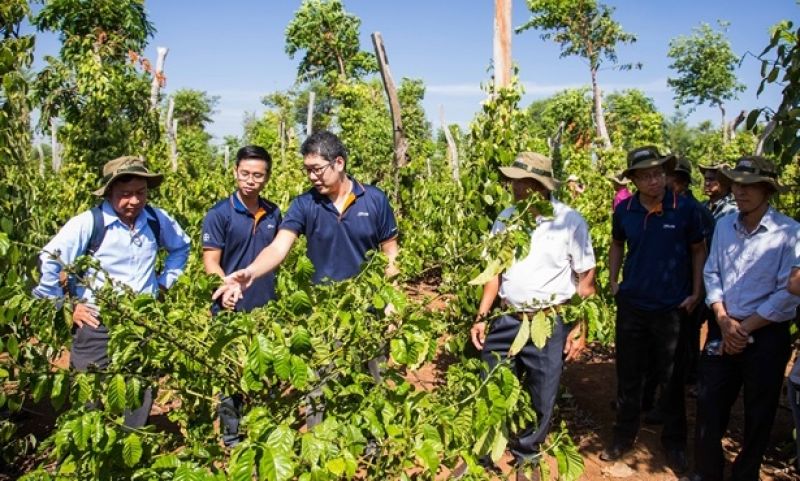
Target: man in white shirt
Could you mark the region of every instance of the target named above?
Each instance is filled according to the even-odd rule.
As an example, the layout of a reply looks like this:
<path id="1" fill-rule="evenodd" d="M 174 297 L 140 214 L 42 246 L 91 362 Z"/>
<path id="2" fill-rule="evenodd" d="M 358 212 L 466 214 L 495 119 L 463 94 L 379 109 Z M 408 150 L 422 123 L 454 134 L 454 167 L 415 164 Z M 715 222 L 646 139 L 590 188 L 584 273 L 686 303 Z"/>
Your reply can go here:
<path id="1" fill-rule="evenodd" d="M 594 295 L 595 259 L 587 224 L 580 214 L 551 196 L 557 185 L 553 175 L 551 160 L 542 154 L 524 152 L 519 155 L 512 166 L 501 168 L 502 175 L 511 180 L 515 200 L 519 202 L 540 197 L 552 204 L 553 216 L 545 216 L 536 211 L 531 212 L 536 218 L 537 227 L 530 232 L 530 250 L 525 258 L 515 260 L 511 267 L 485 284 L 476 319 L 471 331 L 471 340 L 491 369 L 502 359 L 506 359 L 523 320 L 531 319 L 539 312 L 545 312 L 552 323 L 552 334 L 541 349 L 528 340 L 511 362 L 522 376 L 537 415 L 537 423 L 523 428 L 509 444 L 518 466 L 517 480 L 528 479 L 523 470 L 525 462 L 538 462 L 540 448 L 548 433 L 557 394 L 564 359 L 569 361 L 577 358 L 585 347 L 586 330 L 582 320 L 562 319 L 558 306 L 567 303 L 576 293 L 583 297 Z M 496 234 L 506 230 L 505 223 L 515 216 L 516 209 L 512 207 L 502 212 L 491 230 Z M 502 310 L 506 313 L 492 320 L 487 333 L 487 319 L 499 294 Z"/>

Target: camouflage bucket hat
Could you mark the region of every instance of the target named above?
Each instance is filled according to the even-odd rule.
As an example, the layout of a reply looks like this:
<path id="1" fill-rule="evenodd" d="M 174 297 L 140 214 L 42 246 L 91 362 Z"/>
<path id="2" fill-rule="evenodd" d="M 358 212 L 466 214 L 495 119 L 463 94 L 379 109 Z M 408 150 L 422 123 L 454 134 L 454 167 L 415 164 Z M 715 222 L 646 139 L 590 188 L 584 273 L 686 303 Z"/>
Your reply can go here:
<path id="1" fill-rule="evenodd" d="M 664 165 L 666 172 L 672 171 L 675 165 L 676 159 L 674 155 L 662 156 L 655 146 L 646 146 L 629 151 L 627 158 L 627 167 L 622 174 L 623 177 L 630 178 L 633 171 Z"/>
<path id="2" fill-rule="evenodd" d="M 720 174 L 732 182 L 744 184 L 766 183 L 770 185 L 778 192 L 786 192 L 787 188 L 778 183 L 778 175 L 776 167 L 772 161 L 760 156 L 744 156 L 737 159 L 735 167 L 732 169 L 726 166 L 720 170 Z"/>
<path id="3" fill-rule="evenodd" d="M 101 187 L 94 191 L 93 194 L 101 197 L 106 195 L 109 186 L 120 177 L 126 175 L 131 175 L 147 179 L 148 188 L 154 188 L 159 186 L 163 180 L 163 174 L 159 173 L 150 172 L 145 165 L 145 161 L 141 158 L 133 156 L 124 156 L 109 161 L 104 164 L 103 171 L 103 176 L 101 180 Z"/>
<path id="4" fill-rule="evenodd" d="M 558 186 L 558 182 L 554 178 L 552 167 L 552 160 L 548 157 L 539 153 L 529 152 L 522 152 L 517 157 L 512 165 L 507 167 L 500 167 L 501 174 L 508 178 L 513 179 L 531 178 L 539 182 L 543 185 L 550 191 L 555 191 Z"/>

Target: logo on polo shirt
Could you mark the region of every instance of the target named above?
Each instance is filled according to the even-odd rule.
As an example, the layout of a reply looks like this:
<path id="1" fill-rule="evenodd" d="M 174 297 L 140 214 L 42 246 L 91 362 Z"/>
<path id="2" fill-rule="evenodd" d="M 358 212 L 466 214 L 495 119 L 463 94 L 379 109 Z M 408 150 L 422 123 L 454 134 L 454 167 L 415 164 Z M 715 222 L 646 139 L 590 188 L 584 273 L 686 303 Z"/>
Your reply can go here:
<path id="1" fill-rule="evenodd" d="M 677 227 L 673 224 L 663 224 L 663 228 L 666 229 L 674 229 Z"/>
<path id="2" fill-rule="evenodd" d="M 269 224 L 265 227 L 267 227 L 267 229 L 274 229 L 275 225 L 273 224 Z"/>
<path id="3" fill-rule="evenodd" d="M 365 216 L 363 217 L 369 216 L 369 213 L 365 211 L 361 211 L 363 212 L 359 212 L 358 211 L 357 216 L 360 216 L 358 217 Z"/>
<path id="4" fill-rule="evenodd" d="M 210 240 L 210 234 L 206 232 L 206 233 L 203 234 L 203 241 L 206 242 Z"/>

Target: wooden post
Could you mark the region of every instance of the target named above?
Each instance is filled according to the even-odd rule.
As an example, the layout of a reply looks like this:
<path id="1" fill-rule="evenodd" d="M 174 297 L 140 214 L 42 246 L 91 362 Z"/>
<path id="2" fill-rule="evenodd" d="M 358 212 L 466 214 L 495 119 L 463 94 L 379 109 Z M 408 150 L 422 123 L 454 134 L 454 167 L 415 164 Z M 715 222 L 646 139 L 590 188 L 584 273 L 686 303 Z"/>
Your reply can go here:
<path id="1" fill-rule="evenodd" d="M 511 0 L 495 0 L 494 37 L 493 47 L 494 65 L 494 81 L 495 91 L 509 86 L 511 81 Z"/>
<path id="2" fill-rule="evenodd" d="M 42 144 L 41 142 L 36 144 L 36 149 L 38 154 L 39 160 L 39 174 L 44 177 L 46 167 L 45 166 L 45 157 Z"/>
<path id="3" fill-rule="evenodd" d="M 167 47 L 157 47 L 157 60 L 155 72 L 153 74 L 153 79 L 151 85 L 151 93 L 150 97 L 151 109 L 157 108 L 159 92 L 162 85 L 163 74 L 165 59 L 169 50 Z"/>
<path id="4" fill-rule="evenodd" d="M 229 166 L 230 150 L 229 146 L 225 144 L 224 155 L 224 168 L 227 172 Z"/>
<path id="5" fill-rule="evenodd" d="M 457 146 L 449 129 L 445 121 L 444 109 L 443 105 L 440 105 L 440 120 L 447 144 L 447 151 L 446 156 L 450 163 L 452 176 L 455 182 L 460 182 L 460 169 Z"/>
<path id="6" fill-rule="evenodd" d="M 394 159 L 395 167 L 404 167 L 408 162 L 407 156 L 408 144 L 404 134 L 401 115 L 401 109 L 394 82 L 389 68 L 389 64 L 382 38 L 380 32 L 374 32 L 371 36 L 378 61 L 379 67 L 385 90 L 388 96 L 393 125 L 394 155 Z"/>
<path id="7" fill-rule="evenodd" d="M 51 149 L 52 151 L 51 156 L 52 168 L 54 172 L 59 172 L 61 166 L 60 149 L 57 138 L 58 126 L 55 118 L 50 118 L 51 134 Z"/>
<path id="8" fill-rule="evenodd" d="M 311 136 L 313 132 L 313 116 L 315 96 L 315 92 L 309 92 L 309 96 L 307 112 L 307 116 L 306 135 Z"/>
<path id="9" fill-rule="evenodd" d="M 174 108 L 175 104 L 174 98 L 170 98 L 165 122 L 165 129 L 167 134 L 167 138 L 170 149 L 170 158 L 173 172 L 177 170 L 177 159 L 178 155 L 177 142 L 177 126 L 178 122 L 177 119 L 173 119 Z"/>
<path id="10" fill-rule="evenodd" d="M 285 125 L 285 121 L 281 118 L 279 125 L 280 152 L 281 158 L 282 165 L 285 161 L 285 142 L 286 138 Z"/>

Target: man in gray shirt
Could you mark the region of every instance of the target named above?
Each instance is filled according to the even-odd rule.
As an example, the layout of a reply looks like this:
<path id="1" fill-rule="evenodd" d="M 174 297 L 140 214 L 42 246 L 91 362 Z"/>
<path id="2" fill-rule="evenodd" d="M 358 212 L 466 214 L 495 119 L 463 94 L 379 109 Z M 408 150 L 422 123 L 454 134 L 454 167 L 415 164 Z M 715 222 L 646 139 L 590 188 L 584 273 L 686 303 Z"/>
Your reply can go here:
<path id="1" fill-rule="evenodd" d="M 763 157 L 747 156 L 739 158 L 734 169 L 724 168 L 719 172 L 730 180 L 740 214 L 722 217 L 717 224 L 710 252 L 704 269 L 707 303 L 713 312 L 716 322 L 710 322 L 708 335 L 700 363 L 698 391 L 695 448 L 696 479 L 704 481 L 723 481 L 724 460 L 721 439 L 727 428 L 730 410 L 744 384 L 745 427 L 742 448 L 734 461 L 731 479 L 735 481 L 757 481 L 763 455 L 767 447 L 781 391 L 785 367 L 790 356 L 791 344 L 789 327 L 800 299 L 787 291 L 787 283 L 797 256 L 797 247 L 800 240 L 800 224 L 770 207 L 771 196 L 785 189 L 777 182 L 777 171 L 773 163 Z"/>

